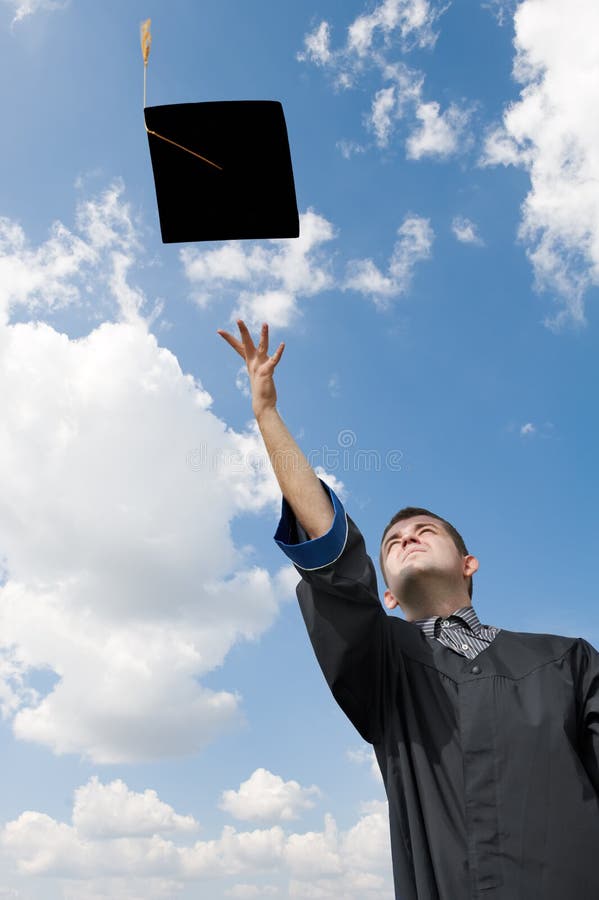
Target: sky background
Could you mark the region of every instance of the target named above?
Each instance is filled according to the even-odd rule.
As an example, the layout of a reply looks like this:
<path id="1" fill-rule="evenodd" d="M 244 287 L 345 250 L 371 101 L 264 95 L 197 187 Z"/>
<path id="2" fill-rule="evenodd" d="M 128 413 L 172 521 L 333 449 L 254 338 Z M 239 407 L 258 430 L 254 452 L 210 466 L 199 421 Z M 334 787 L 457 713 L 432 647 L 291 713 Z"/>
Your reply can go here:
<path id="1" fill-rule="evenodd" d="M 383 526 L 402 505 L 426 506 L 454 523 L 479 561 L 472 602 L 481 622 L 512 630 L 581 636 L 599 648 L 597 600 L 597 287 L 599 279 L 599 74 L 596 52 L 599 10 L 595 0 L 437 3 L 427 0 L 345 0 L 185 2 L 0 0 L 2 141 L 0 175 L 0 694 L 0 898 L 31 900 L 293 898 L 393 898 L 386 798 L 372 751 L 335 704 L 313 655 L 295 596 L 296 572 L 273 542 L 281 496 L 263 454 L 241 361 L 216 333 L 242 315 L 254 331 L 269 320 L 272 347 L 287 342 L 276 376 L 280 412 L 310 460 L 339 493 L 376 563 Z M 285 110 L 301 221 L 299 240 L 162 245 L 143 112 L 140 22 L 153 19 L 147 105 L 227 99 L 277 99 Z"/>

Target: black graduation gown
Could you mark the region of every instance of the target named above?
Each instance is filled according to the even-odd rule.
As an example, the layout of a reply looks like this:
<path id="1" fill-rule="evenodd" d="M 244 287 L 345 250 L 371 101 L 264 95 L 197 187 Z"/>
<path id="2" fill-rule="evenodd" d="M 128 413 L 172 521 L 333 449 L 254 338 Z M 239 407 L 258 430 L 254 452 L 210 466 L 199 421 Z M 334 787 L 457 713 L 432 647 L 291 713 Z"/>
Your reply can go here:
<path id="1" fill-rule="evenodd" d="M 375 570 L 357 526 L 347 515 L 347 541 L 336 562 L 310 571 L 295 565 L 302 578 L 296 589 L 300 607 L 315 654 L 335 699 L 364 739 L 374 747 L 388 796 L 395 897 L 403 900 L 599 900 L 599 652 L 582 638 L 501 630 L 489 647 L 471 661 L 425 635 L 417 625 L 385 612 L 379 600 Z"/>

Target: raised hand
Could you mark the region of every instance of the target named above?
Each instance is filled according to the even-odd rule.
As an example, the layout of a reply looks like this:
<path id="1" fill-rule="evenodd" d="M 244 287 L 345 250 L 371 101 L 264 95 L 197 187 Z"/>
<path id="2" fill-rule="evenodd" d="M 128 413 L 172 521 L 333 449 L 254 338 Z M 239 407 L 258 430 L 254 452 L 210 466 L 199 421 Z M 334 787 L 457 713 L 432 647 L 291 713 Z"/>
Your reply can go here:
<path id="1" fill-rule="evenodd" d="M 217 333 L 227 341 L 246 362 L 251 387 L 253 412 L 256 418 L 266 409 L 276 407 L 277 396 L 273 376 L 274 370 L 281 357 L 285 346 L 283 341 L 272 356 L 268 356 L 268 326 L 266 322 L 262 326 L 260 340 L 257 348 L 254 344 L 248 329 L 243 320 L 236 320 L 240 332 L 241 340 L 237 340 L 234 336 L 224 330 L 218 329 Z"/>

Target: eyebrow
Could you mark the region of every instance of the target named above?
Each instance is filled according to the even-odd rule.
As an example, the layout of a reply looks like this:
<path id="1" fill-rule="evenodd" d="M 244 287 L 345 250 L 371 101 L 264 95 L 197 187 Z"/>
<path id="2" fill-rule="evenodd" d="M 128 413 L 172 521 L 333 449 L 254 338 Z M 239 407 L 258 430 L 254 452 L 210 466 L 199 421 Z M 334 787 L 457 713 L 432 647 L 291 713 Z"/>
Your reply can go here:
<path id="1" fill-rule="evenodd" d="M 397 538 L 401 536 L 401 531 L 394 532 L 385 539 L 382 549 L 385 550 L 388 544 L 392 539 Z M 415 527 L 417 532 L 427 527 L 437 528 L 437 526 L 431 523 L 427 522 L 425 523 L 421 523 Z"/>

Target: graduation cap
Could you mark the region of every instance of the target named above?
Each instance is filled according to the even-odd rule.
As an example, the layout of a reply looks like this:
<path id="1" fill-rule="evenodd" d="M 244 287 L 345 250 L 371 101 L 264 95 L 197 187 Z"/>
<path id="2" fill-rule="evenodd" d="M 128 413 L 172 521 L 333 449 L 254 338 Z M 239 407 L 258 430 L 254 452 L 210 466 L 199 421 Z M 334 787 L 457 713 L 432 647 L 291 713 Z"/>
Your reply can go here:
<path id="1" fill-rule="evenodd" d="M 278 101 L 231 101 L 188 103 L 146 107 L 146 76 L 151 37 L 149 19 L 141 25 L 141 40 L 144 63 L 144 114 L 155 184 L 163 243 L 266 238 L 295 238 L 299 236 L 299 222 L 288 137 L 282 106 Z"/>

